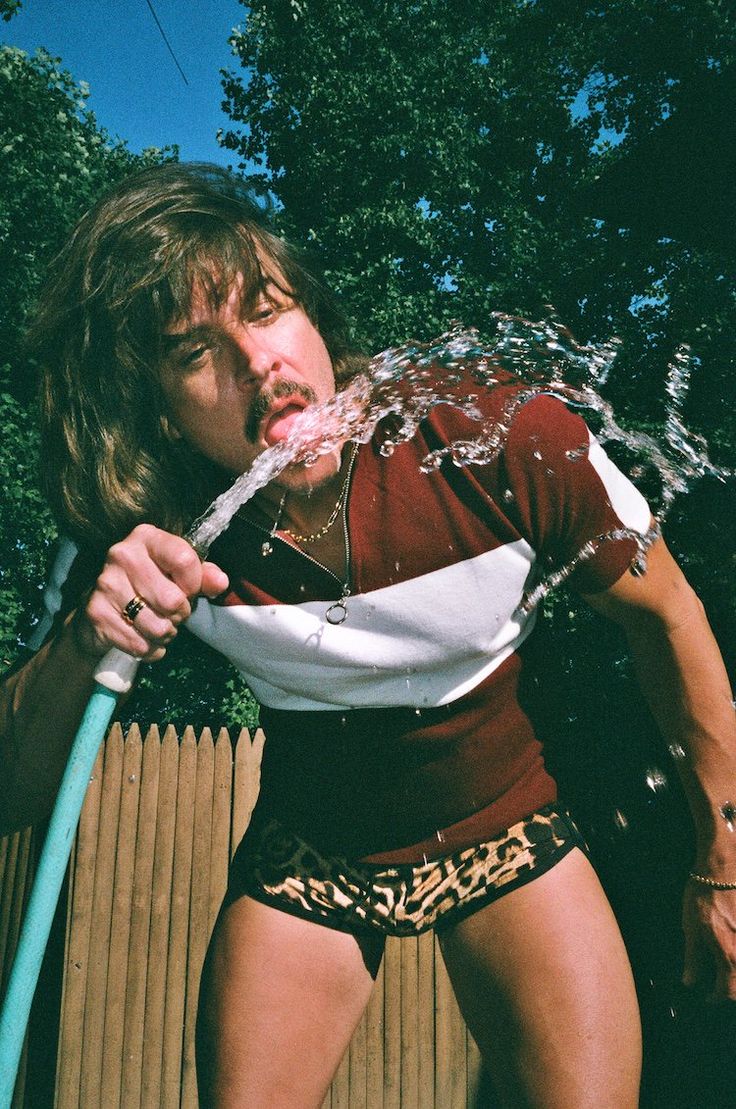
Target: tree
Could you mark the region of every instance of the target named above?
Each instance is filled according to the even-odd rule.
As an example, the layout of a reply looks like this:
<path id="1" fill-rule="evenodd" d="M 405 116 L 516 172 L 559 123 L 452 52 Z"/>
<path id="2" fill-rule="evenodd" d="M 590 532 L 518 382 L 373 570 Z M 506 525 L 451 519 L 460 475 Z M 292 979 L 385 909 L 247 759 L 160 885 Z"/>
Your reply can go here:
<path id="1" fill-rule="evenodd" d="M 77 83 L 60 66 L 60 61 L 41 49 L 32 58 L 14 47 L 1 47 L 0 52 L 0 148 L 3 156 L 0 165 L 0 344 L 3 360 L 14 367 L 14 387 L 23 397 L 33 393 L 33 383 L 25 379 L 21 337 L 47 262 L 57 252 L 77 218 L 109 185 L 143 165 L 160 160 L 162 152 L 154 150 L 135 156 L 122 141 L 110 139 L 85 106 L 89 90 L 85 83 Z"/>
<path id="2" fill-rule="evenodd" d="M 0 0 L 0 16 L 5 22 L 9 22 L 22 6 L 21 0 Z"/>
<path id="3" fill-rule="evenodd" d="M 241 155 L 243 167 L 259 166 L 253 179 L 272 191 L 284 207 L 284 226 L 316 254 L 344 297 L 365 339 L 378 348 L 414 333 L 427 336 L 453 316 L 481 323 L 495 307 L 534 314 L 552 301 L 566 320 L 587 335 L 609 333 L 613 325 L 640 348 L 664 330 L 700 344 L 717 311 L 733 313 L 733 301 L 717 287 L 726 258 L 708 255 L 686 234 L 631 234 L 615 215 L 597 220 L 594 183 L 609 166 L 626 161 L 629 151 L 681 109 L 705 74 L 727 68 L 733 55 L 732 22 L 723 4 L 694 2 L 571 2 L 510 0 L 497 4 L 446 5 L 438 0 L 374 5 L 363 0 L 262 0 L 248 5 L 248 17 L 232 41 L 246 75 L 230 74 L 224 82 L 227 110 L 237 125 L 223 135 L 224 145 Z M 679 286 L 703 287 L 709 291 L 685 307 Z M 629 311 L 633 299 L 653 292 L 635 318 Z"/>
<path id="4" fill-rule="evenodd" d="M 114 143 L 97 127 L 93 116 L 85 110 L 86 87 L 76 85 L 55 59 L 42 50 L 32 59 L 16 48 L 0 48 L 0 264 L 0 416 L 4 433 L 0 445 L 4 490 L 0 511 L 0 527 L 3 540 L 3 564 L 0 570 L 0 640 L 5 663 L 13 659 L 16 639 L 23 615 L 38 608 L 38 592 L 55 529 L 38 487 L 38 442 L 30 401 L 34 394 L 35 375 L 22 350 L 23 330 L 47 261 L 59 248 L 73 222 L 106 185 L 139 162 L 121 143 Z"/>

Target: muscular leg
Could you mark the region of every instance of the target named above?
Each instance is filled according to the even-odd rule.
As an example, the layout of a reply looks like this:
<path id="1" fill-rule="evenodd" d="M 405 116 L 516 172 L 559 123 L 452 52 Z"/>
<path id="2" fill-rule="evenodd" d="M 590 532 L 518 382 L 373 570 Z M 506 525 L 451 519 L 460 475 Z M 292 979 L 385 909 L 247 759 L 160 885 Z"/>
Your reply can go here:
<path id="1" fill-rule="evenodd" d="M 198 1026 L 198 1071 L 201 1109 L 275 1109 L 309 1109 L 320 1106 L 367 1002 L 382 953 L 382 939 L 357 942 L 355 937 L 288 915 L 243 896 L 226 909 L 218 922 L 203 975 Z"/>
<path id="2" fill-rule="evenodd" d="M 505 1106 L 525 1109 L 637 1109 L 641 1062 L 641 1040 L 638 1008 L 629 963 L 616 922 L 593 869 L 582 852 L 575 848 L 550 871 L 458 923 L 440 936 L 441 949 L 463 1014 L 479 1046 Z"/>

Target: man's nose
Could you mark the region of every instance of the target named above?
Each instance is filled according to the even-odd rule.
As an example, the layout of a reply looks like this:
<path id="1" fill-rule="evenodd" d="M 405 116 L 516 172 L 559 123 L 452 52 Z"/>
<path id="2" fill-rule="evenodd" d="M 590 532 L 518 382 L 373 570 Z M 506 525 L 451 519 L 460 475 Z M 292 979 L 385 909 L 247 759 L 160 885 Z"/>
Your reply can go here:
<path id="1" fill-rule="evenodd" d="M 279 362 L 265 336 L 245 323 L 237 327 L 231 337 L 238 381 L 246 385 L 254 381 L 261 383 L 273 372 L 278 370 Z"/>

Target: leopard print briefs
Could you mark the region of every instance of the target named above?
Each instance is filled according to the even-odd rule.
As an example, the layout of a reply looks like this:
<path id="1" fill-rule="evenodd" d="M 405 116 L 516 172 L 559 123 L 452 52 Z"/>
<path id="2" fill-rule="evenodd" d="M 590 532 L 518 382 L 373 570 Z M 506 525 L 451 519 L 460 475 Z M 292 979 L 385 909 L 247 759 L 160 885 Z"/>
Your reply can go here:
<path id="1" fill-rule="evenodd" d="M 580 833 L 565 809 L 552 805 L 540 809 L 489 841 L 420 864 L 378 865 L 349 861 L 340 857 L 326 857 L 273 819 L 252 835 L 248 833 L 233 860 L 226 904 L 245 894 L 287 912 L 339 930 L 354 933 L 377 930 L 386 935 L 415 935 L 434 927 L 445 927 L 547 871 L 575 846 L 588 850 Z"/>

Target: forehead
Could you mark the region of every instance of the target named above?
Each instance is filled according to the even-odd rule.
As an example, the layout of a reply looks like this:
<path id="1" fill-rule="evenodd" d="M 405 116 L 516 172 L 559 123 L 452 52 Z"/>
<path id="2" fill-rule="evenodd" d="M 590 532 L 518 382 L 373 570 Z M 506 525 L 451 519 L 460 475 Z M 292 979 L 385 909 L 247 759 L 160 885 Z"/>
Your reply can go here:
<path id="1" fill-rule="evenodd" d="M 284 263 L 289 270 L 288 250 L 277 237 L 247 220 L 242 223 L 200 216 L 195 219 L 190 212 L 189 217 L 180 219 L 162 235 L 165 249 L 156 241 L 156 262 L 152 265 L 143 260 L 143 281 L 139 276 L 132 284 L 142 291 L 142 301 L 150 300 L 160 330 L 165 330 L 170 322 L 188 319 L 193 308 L 200 311 L 206 306 L 215 310 L 226 301 L 235 286 L 242 303 L 254 300 L 262 290 L 266 281 L 283 279 Z"/>
<path id="2" fill-rule="evenodd" d="M 262 284 L 259 280 L 247 282 L 243 273 L 238 273 L 232 278 L 220 278 L 214 276 L 208 281 L 197 279 L 193 280 L 187 310 L 185 317 L 172 320 L 167 330 L 175 330 L 179 327 L 188 323 L 196 323 L 235 313 L 240 314 L 261 296 Z"/>

